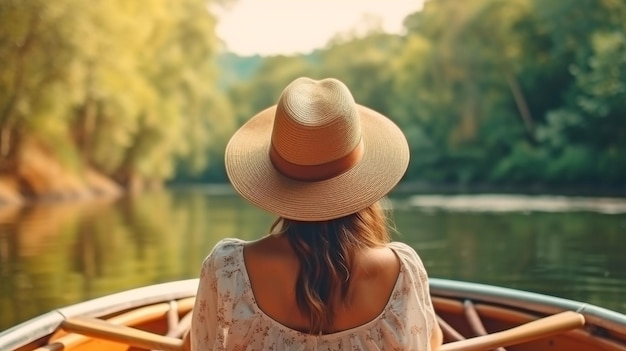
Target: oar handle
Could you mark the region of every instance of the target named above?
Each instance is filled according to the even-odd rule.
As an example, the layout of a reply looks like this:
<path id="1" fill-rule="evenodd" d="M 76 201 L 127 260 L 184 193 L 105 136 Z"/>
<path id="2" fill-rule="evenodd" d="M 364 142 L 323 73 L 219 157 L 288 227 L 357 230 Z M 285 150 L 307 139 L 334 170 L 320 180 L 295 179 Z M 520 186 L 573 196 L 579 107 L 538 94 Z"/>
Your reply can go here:
<path id="1" fill-rule="evenodd" d="M 529 322 L 506 330 L 464 340 L 447 343 L 442 345 L 438 351 L 481 351 L 490 350 L 499 347 L 514 345 L 546 337 L 583 326 L 585 322 L 584 316 L 579 313 L 571 311 L 566 311 Z"/>
<path id="2" fill-rule="evenodd" d="M 122 325 L 115 324 L 102 320 L 90 317 L 84 317 L 80 316 L 66 319 L 62 322 L 62 327 L 65 331 L 84 335 L 96 338 L 117 342 L 136 347 L 149 350 L 180 351 L 184 351 L 184 343 L 181 339 L 165 336 Z"/>

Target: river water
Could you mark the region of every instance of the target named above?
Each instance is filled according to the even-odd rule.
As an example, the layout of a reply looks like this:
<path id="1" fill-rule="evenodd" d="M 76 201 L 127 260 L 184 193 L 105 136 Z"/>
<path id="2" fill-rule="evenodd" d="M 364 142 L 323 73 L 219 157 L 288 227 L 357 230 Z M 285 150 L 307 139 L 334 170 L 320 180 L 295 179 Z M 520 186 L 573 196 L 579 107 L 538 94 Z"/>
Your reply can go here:
<path id="1" fill-rule="evenodd" d="M 224 187 L 208 186 L 146 193 L 114 200 L 101 200 L 93 202 L 45 204 L 21 208 L 0 208 L 0 331 L 52 309 L 135 287 L 181 279 L 196 277 L 202 260 L 218 240 L 225 237 L 254 239 L 264 235 L 273 220 L 272 216 L 249 205 Z M 422 257 L 430 276 L 491 284 L 553 295 L 594 304 L 626 313 L 626 199 L 493 195 L 458 196 L 393 194 L 389 202 L 394 209 L 393 218 L 397 231 L 395 239 L 409 243 Z"/>

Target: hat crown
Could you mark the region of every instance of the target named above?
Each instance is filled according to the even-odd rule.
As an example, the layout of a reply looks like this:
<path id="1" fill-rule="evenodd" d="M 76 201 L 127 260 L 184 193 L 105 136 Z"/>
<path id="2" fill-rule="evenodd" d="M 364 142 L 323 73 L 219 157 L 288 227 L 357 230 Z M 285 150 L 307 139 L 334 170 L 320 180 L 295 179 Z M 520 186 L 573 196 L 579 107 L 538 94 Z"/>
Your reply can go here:
<path id="1" fill-rule="evenodd" d="M 348 88 L 339 80 L 331 78 L 317 81 L 309 78 L 298 78 L 285 88 L 277 105 L 271 139 L 273 149 L 281 158 L 292 164 L 306 166 L 320 165 L 335 161 L 347 156 L 355 150 L 361 141 L 361 130 L 360 121 L 355 102 Z"/>

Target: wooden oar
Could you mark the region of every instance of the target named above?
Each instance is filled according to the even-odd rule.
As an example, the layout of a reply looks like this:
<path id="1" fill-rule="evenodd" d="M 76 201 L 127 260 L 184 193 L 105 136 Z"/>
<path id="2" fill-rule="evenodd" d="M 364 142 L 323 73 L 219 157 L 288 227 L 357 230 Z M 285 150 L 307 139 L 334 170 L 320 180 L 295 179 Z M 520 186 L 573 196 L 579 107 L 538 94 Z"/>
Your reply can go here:
<path id="1" fill-rule="evenodd" d="M 583 326 L 585 323 L 584 315 L 571 311 L 566 311 L 536 320 L 502 331 L 454 342 L 446 343 L 439 348 L 439 351 L 484 351 L 493 349 L 499 347 L 508 346 L 522 343 L 543 338 Z"/>
<path id="2" fill-rule="evenodd" d="M 186 341 L 176 338 L 164 336 L 122 325 L 115 324 L 102 320 L 96 318 L 80 316 L 66 319 L 62 324 L 62 327 L 65 331 L 84 335 L 92 337 L 125 344 L 143 349 L 153 350 L 176 351 L 182 351 L 188 349 Z"/>

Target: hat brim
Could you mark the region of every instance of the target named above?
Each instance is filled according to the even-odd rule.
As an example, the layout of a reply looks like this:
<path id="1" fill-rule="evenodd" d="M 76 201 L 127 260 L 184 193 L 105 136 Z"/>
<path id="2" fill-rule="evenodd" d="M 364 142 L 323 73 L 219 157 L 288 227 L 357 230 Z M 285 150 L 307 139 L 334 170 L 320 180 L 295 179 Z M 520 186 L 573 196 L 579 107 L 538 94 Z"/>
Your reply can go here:
<path id="1" fill-rule="evenodd" d="M 364 148 L 364 153 L 360 162 L 347 171 L 333 178 L 315 182 L 299 181 L 284 176 L 273 167 L 269 157 L 272 130 L 276 106 L 263 110 L 248 121 L 233 135 L 226 148 L 225 163 L 227 174 L 235 190 L 254 205 L 284 218 L 303 221 L 323 221 L 338 218 L 354 213 L 371 205 L 385 196 L 400 180 L 408 167 L 409 157 L 409 148 L 405 136 L 393 122 L 378 112 L 357 104 L 357 110 L 360 118 Z"/>

